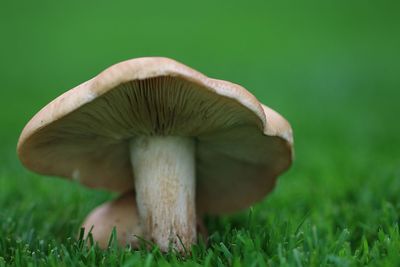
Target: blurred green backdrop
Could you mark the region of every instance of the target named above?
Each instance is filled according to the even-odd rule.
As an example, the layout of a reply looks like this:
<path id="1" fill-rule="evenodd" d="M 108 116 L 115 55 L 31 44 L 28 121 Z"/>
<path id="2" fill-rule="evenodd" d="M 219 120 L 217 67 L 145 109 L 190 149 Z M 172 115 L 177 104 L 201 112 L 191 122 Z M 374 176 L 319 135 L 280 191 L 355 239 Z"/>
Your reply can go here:
<path id="1" fill-rule="evenodd" d="M 130 58 L 146 56 L 164 56 L 174 58 L 212 77 L 229 80 L 244 86 L 263 102 L 285 116 L 291 123 L 294 130 L 296 157 L 293 168 L 281 178 L 275 192 L 258 208 L 268 214 L 280 211 L 298 219 L 311 210 L 313 224 L 333 218 L 332 226 L 325 226 L 335 232 L 336 227 L 346 227 L 356 231 L 369 231 L 359 225 L 368 221 L 372 236 L 378 226 L 382 200 L 392 204 L 396 214 L 393 220 L 398 222 L 399 209 L 400 143 L 400 1 L 241 1 L 158 1 L 3 1 L 0 6 L 0 211 L 5 217 L 23 213 L 31 207 L 28 203 L 34 202 L 42 208 L 53 212 L 58 205 L 73 207 L 67 213 L 64 209 L 65 216 L 63 225 L 39 228 L 38 232 L 54 231 L 62 239 L 68 231 L 62 228 L 67 224 L 76 229 L 85 212 L 109 196 L 102 193 L 96 193 L 60 179 L 44 178 L 24 170 L 16 158 L 15 147 L 23 126 L 40 108 L 65 91 L 87 80 L 110 65 Z M 69 194 L 86 202 L 84 209 L 77 204 L 71 205 Z M 361 218 L 349 219 L 343 209 L 366 210 L 354 212 Z M 81 208 L 72 222 L 67 218 Z M 376 219 L 370 221 L 364 217 L 375 213 Z M 352 239 L 356 243 L 361 234 L 355 234 Z M 22 226 L 19 232 L 23 237 L 26 229 Z M 261 210 L 257 216 L 264 216 Z"/>
<path id="2" fill-rule="evenodd" d="M 309 145 L 336 137 L 338 143 L 345 143 L 353 149 L 366 149 L 371 138 L 396 141 L 395 121 L 387 119 L 396 115 L 400 80 L 400 32 L 399 5 L 396 1 L 327 1 L 300 3 L 285 1 L 254 1 L 250 3 L 232 3 L 228 1 L 193 3 L 181 1 L 152 3 L 122 1 L 112 4 L 107 1 L 88 1 L 84 3 L 44 1 L 26 1 L 22 3 L 2 3 L 0 14 L 1 102 L 1 132 L 2 144 L 14 146 L 21 128 L 36 111 L 56 96 L 95 75 L 109 65 L 130 58 L 144 56 L 165 56 L 174 58 L 213 77 L 230 80 L 245 86 L 262 101 L 284 114 L 292 122 L 296 135 L 298 153 L 302 153 L 304 143 Z"/>

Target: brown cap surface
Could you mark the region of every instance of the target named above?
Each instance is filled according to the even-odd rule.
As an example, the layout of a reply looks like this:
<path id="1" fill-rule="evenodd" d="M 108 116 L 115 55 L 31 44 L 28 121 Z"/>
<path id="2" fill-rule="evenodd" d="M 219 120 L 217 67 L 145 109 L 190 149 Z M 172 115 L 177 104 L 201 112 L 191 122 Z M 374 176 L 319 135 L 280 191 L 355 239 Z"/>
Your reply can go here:
<path id="1" fill-rule="evenodd" d="M 139 245 L 139 240 L 137 237 L 143 237 L 143 231 L 140 226 L 140 222 L 134 194 L 133 192 L 129 192 L 112 201 L 104 203 L 93 210 L 86 218 L 82 225 L 85 229 L 85 239 L 89 232 L 92 234 L 94 240 L 101 248 L 106 249 L 114 226 L 117 232 L 117 241 L 122 246 L 131 245 L 135 247 Z"/>
<path id="2" fill-rule="evenodd" d="M 198 72 L 182 64 L 168 58 L 139 58 L 122 62 L 112 66 L 90 80 L 70 90 L 54 100 L 35 115 L 23 130 L 18 145 L 18 154 L 23 164 L 28 168 L 41 174 L 59 176 L 75 179 L 87 186 L 122 192 L 130 191 L 135 186 L 129 155 L 129 141 L 139 135 L 172 135 L 192 137 L 196 139 L 197 205 L 200 212 L 213 213 L 229 212 L 244 208 L 261 199 L 273 188 L 277 176 L 288 168 L 292 159 L 292 131 L 288 122 L 276 112 L 260 103 L 254 96 L 241 86 L 228 82 L 209 78 Z"/>

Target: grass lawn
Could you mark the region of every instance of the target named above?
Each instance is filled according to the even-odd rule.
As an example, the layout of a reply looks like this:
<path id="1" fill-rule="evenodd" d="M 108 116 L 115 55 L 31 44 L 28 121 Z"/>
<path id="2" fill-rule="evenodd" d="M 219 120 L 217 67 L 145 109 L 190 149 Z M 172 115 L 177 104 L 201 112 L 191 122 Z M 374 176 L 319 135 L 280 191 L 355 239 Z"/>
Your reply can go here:
<path id="1" fill-rule="evenodd" d="M 243 266 L 400 266 L 400 20 L 398 14 L 400 7 L 395 1 L 380 1 L 376 3 L 361 1 L 345 1 L 290 3 L 266 3 L 259 1 L 234 5 L 230 2 L 178 3 L 160 3 L 156 6 L 127 2 L 113 5 L 109 2 L 83 3 L 76 1 L 61 3 L 28 1 L 24 3 L 3 3 L 0 9 L 0 233 L 0 266 Z M 112 241 L 109 250 L 103 251 L 78 238 L 80 224 L 90 210 L 115 196 L 109 192 L 92 190 L 66 180 L 34 174 L 23 168 L 16 156 L 15 149 L 19 134 L 25 124 L 41 107 L 66 90 L 90 78 L 109 65 L 128 58 L 154 55 L 172 57 L 213 77 L 229 80 L 243 85 L 261 101 L 281 113 L 291 122 L 294 132 L 296 157 L 292 168 L 280 177 L 276 189 L 260 203 L 236 214 L 204 218 L 210 234 L 207 244 L 201 242 L 192 248 L 191 256 L 183 257 L 173 252 L 162 255 L 156 247 L 149 251 L 116 247 Z"/>

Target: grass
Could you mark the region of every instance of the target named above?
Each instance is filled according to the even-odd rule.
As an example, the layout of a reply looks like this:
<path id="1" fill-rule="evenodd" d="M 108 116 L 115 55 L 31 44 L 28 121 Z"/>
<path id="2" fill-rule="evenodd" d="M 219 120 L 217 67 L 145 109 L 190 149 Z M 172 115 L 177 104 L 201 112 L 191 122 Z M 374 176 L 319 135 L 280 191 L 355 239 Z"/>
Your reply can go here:
<path id="1" fill-rule="evenodd" d="M 154 248 L 149 252 L 145 250 L 136 251 L 129 248 L 118 248 L 113 245 L 106 251 L 102 251 L 95 247 L 86 246 L 85 241 L 76 238 L 79 231 L 79 222 L 92 207 L 110 197 L 107 193 L 94 192 L 83 188 L 76 184 L 69 185 L 60 180 L 41 178 L 20 170 L 15 170 L 2 174 L 1 195 L 2 211 L 0 215 L 0 265 L 7 263 L 17 266 L 64 266 L 79 265 L 112 266 L 221 266 L 225 265 L 238 266 L 346 266 L 371 264 L 377 266 L 396 266 L 399 262 L 400 237 L 398 224 L 400 211 L 398 196 L 400 185 L 399 170 L 385 165 L 382 170 L 369 172 L 358 169 L 349 171 L 353 179 L 344 179 L 336 182 L 340 172 L 334 170 L 337 166 L 325 166 L 326 172 L 331 173 L 324 181 L 313 181 L 297 175 L 282 180 L 277 189 L 267 200 L 238 215 L 218 218 L 205 218 L 211 234 L 207 246 L 202 243 L 192 248 L 192 255 L 185 258 L 172 252 L 164 255 Z M 21 177 L 9 182 L 10 175 Z"/>
<path id="2" fill-rule="evenodd" d="M 123 4 L 119 7 L 100 2 L 95 6 L 89 4 L 55 4 L 45 1 L 41 3 L 10 4 L 0 10 L 0 28 L 5 41 L 0 44 L 0 64 L 2 87 L 0 91 L 0 238 L 0 266 L 289 266 L 400 266 L 400 125 L 399 121 L 400 71 L 398 4 L 389 1 L 372 4 L 361 0 L 350 3 L 342 1 L 299 4 L 254 2 L 252 6 L 225 3 L 185 4 L 160 4 L 155 10 L 147 4 Z M 237 214 L 204 218 L 210 234 L 208 242 L 195 245 L 190 256 L 184 257 L 173 252 L 162 254 L 157 248 L 136 250 L 116 247 L 112 241 L 109 250 L 103 251 L 78 238 L 80 223 L 90 210 L 115 196 L 107 192 L 90 190 L 68 181 L 34 174 L 22 168 L 15 154 L 15 146 L 22 127 L 35 112 L 57 95 L 92 76 L 105 67 L 120 60 L 145 55 L 162 55 L 175 58 L 212 76 L 237 82 L 245 86 L 263 102 L 277 110 L 288 118 L 294 128 L 296 156 L 293 167 L 281 177 L 275 191 L 261 202 Z M 188 10 L 198 10 L 196 14 L 184 12 Z M 151 12 L 132 12 L 138 9 Z"/>

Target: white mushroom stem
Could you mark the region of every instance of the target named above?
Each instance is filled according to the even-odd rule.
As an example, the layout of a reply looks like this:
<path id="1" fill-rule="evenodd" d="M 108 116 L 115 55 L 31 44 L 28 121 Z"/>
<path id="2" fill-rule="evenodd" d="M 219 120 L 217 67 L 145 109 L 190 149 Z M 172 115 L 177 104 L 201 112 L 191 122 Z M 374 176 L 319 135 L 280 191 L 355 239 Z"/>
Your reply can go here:
<path id="1" fill-rule="evenodd" d="M 147 238 L 158 244 L 162 251 L 167 251 L 170 246 L 179 250 L 184 251 L 182 245 L 189 249 L 192 244 L 196 242 L 196 222 L 195 199 L 195 144 L 192 138 L 172 136 L 145 136 L 132 139 L 130 146 L 131 160 L 133 168 L 135 182 L 136 196 L 139 214 L 142 226 Z"/>

